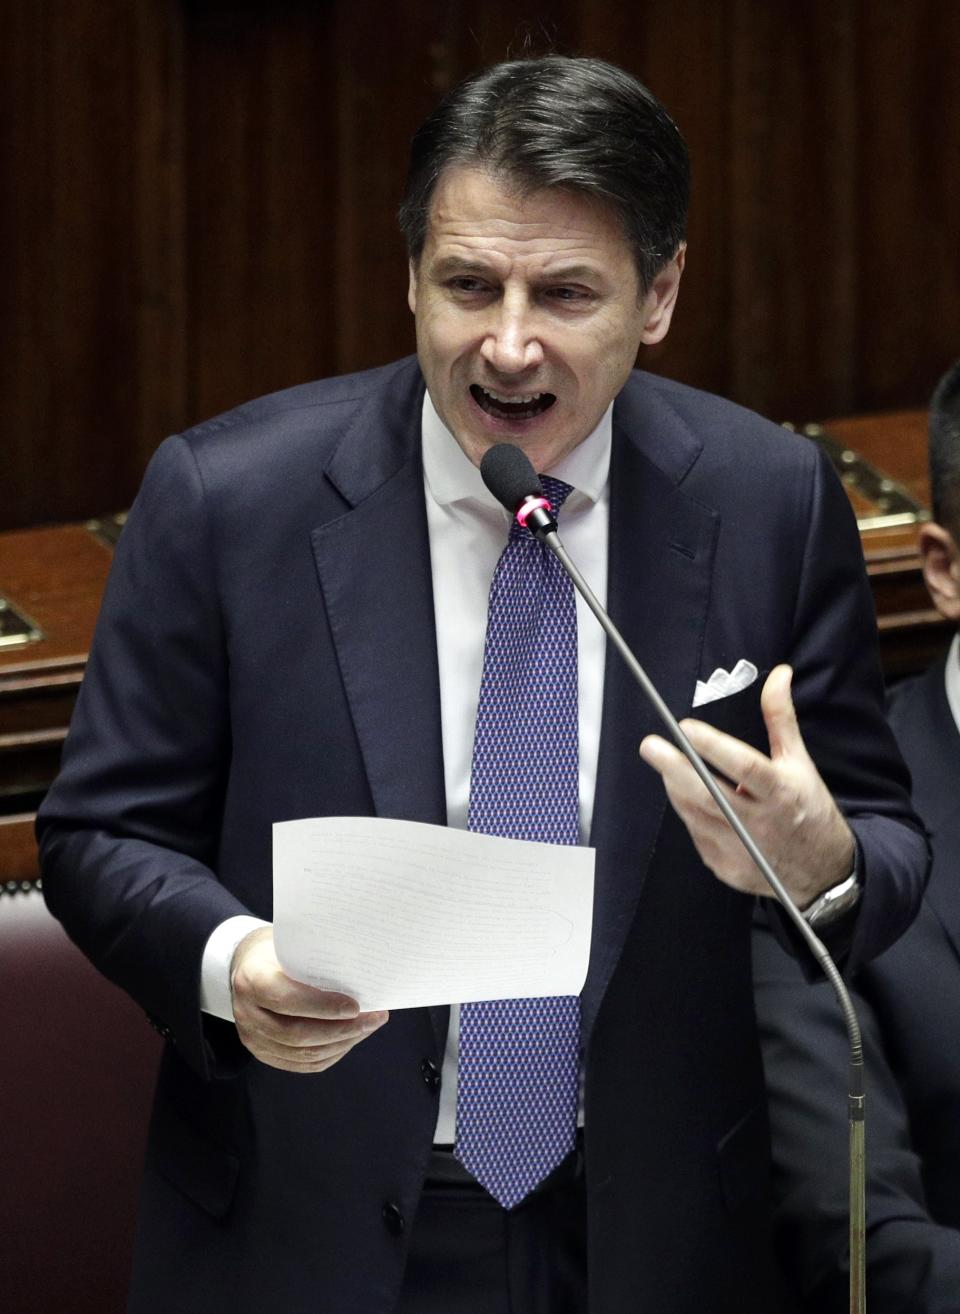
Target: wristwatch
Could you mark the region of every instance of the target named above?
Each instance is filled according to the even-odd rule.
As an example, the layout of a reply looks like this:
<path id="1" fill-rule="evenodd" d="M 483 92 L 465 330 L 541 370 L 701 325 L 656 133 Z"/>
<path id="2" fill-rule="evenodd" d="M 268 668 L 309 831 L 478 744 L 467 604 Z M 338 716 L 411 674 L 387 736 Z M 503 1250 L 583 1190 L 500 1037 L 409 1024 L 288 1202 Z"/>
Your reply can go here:
<path id="1" fill-rule="evenodd" d="M 838 884 L 825 890 L 802 914 L 807 923 L 815 930 L 830 926 L 855 907 L 859 901 L 862 890 L 862 884 L 856 867 L 850 876 Z"/>

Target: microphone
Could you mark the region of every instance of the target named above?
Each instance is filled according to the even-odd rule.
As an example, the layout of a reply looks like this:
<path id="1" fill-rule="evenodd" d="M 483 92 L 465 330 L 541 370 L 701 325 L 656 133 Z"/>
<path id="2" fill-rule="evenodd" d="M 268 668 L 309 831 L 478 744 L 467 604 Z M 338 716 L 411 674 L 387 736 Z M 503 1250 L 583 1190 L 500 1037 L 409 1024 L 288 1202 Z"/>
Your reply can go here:
<path id="1" fill-rule="evenodd" d="M 521 524 L 525 524 L 559 561 L 633 674 L 678 748 L 686 757 L 830 981 L 844 1016 L 850 1047 L 850 1079 L 848 1105 L 851 1168 L 850 1185 L 850 1310 L 862 1314 L 865 1298 L 865 1176 L 864 1067 L 861 1032 L 858 1019 L 846 986 L 831 956 L 777 876 L 609 616 L 577 569 L 560 541 L 557 528 L 538 477 L 525 453 L 517 445 L 502 443 L 489 448 L 481 460 L 480 471 L 486 486 Z"/>
<path id="2" fill-rule="evenodd" d="M 480 462 L 481 477 L 489 490 L 523 526 L 528 527 L 538 540 L 543 542 L 547 534 L 557 532 L 557 523 L 548 500 L 544 497 L 541 483 L 528 458 L 520 448 L 510 443 L 499 443 L 488 449 Z"/>

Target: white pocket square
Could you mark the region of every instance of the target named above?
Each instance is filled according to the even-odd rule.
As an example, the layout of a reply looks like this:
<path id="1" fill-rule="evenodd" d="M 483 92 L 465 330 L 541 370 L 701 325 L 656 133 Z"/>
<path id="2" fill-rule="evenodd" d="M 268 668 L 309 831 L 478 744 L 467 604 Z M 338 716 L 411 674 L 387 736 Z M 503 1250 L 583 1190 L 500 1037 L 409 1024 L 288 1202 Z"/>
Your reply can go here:
<path id="1" fill-rule="evenodd" d="M 758 671 L 755 665 L 745 659 L 740 659 L 732 671 L 728 672 L 722 668 L 717 668 L 706 682 L 697 680 L 693 704 L 694 708 L 723 698 L 739 692 L 749 686 L 757 679 Z"/>

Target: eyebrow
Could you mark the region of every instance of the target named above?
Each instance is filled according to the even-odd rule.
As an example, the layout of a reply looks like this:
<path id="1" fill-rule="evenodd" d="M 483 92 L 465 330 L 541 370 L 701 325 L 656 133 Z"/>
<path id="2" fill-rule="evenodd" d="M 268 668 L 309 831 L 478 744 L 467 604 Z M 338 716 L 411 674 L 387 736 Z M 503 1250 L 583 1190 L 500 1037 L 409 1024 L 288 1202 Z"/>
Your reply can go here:
<path id="1" fill-rule="evenodd" d="M 432 271 L 435 275 L 444 276 L 456 274 L 486 274 L 490 272 L 492 266 L 480 261 L 452 255 L 439 258 L 432 267 Z"/>
<path id="2" fill-rule="evenodd" d="M 486 276 L 495 271 L 492 264 L 455 255 L 438 258 L 432 269 L 434 276 L 445 277 L 460 274 L 468 274 Z M 603 272 L 595 266 L 579 263 L 580 264 L 563 265 L 546 271 L 541 277 L 541 282 L 560 283 L 583 281 L 591 283 L 604 280 Z"/>

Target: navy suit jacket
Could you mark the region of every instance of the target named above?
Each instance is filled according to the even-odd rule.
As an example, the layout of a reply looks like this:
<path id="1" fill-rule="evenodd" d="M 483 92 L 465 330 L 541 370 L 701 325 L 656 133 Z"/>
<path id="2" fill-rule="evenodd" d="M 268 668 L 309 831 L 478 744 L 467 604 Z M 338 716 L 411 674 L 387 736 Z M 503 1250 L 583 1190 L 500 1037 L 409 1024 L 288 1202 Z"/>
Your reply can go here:
<path id="1" fill-rule="evenodd" d="M 160 446 L 120 541 L 60 778 L 40 814 L 45 889 L 51 907 L 102 970 L 132 993 L 168 1037 L 151 1129 L 132 1310 L 388 1314 L 394 1308 L 437 1115 L 437 1094 L 421 1065 L 442 1063 L 447 1009 L 404 1010 L 327 1073 L 295 1077 L 248 1059 L 230 1025 L 200 1016 L 197 981 L 205 939 L 222 919 L 243 910 L 271 917 L 271 822 L 286 818 L 354 813 L 445 823 L 437 665 L 419 436 L 423 383 L 415 361 L 308 386 L 252 403 Z M 593 950 L 583 998 L 591 1310 L 720 1311 L 768 1311 L 768 1152 L 761 1065 L 753 1018 L 749 931 L 752 902 L 707 873 L 636 748 L 655 720 L 615 654 L 608 654 L 592 842 L 597 851 Z M 755 687 L 703 709 L 721 727 L 765 747 L 758 689 L 775 662 L 795 663 L 795 695 L 807 744 L 856 830 L 867 884 L 849 954 L 851 965 L 884 948 L 914 913 L 924 878 L 925 844 L 908 806 L 905 777 L 883 717 L 872 608 L 847 499 L 814 446 L 720 399 L 636 373 L 614 405 L 608 597 L 610 611 L 677 716 L 689 713 L 696 680 L 747 656 L 762 673 Z"/>
<path id="2" fill-rule="evenodd" d="M 913 778 L 913 803 L 930 831 L 934 859 L 930 879 L 917 919 L 901 939 L 860 973 L 854 997 L 863 1030 L 867 1081 L 867 1279 L 869 1308 L 879 1314 L 955 1314 L 960 1307 L 960 737 L 946 699 L 943 660 L 893 693 L 890 719 Z M 774 1153 L 778 1182 L 779 1230 L 783 1261 L 812 1313 L 842 1314 L 847 1305 L 847 1136 L 845 1098 L 848 1049 L 838 1007 L 827 985 L 806 986 L 794 965 L 759 927 L 754 941 L 758 1012 L 770 1090 Z"/>

